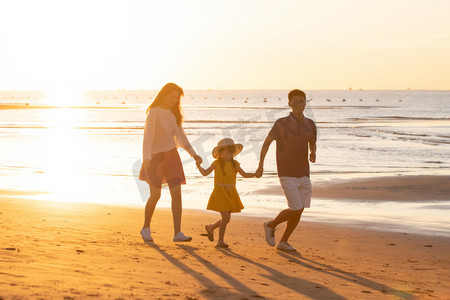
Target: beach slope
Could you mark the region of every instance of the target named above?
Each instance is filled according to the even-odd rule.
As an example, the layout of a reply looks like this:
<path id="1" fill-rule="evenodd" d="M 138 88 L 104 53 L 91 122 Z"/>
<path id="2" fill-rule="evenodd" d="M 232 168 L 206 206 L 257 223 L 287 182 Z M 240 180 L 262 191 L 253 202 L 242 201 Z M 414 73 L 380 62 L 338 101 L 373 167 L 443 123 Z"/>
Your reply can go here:
<path id="1" fill-rule="evenodd" d="M 131 298 L 212 299 L 227 298 L 250 299 L 299 299 L 303 298 L 322 299 L 362 298 L 366 299 L 393 298 L 412 299 L 416 297 L 447 299 L 450 294 L 450 239 L 446 238 L 363 230 L 303 221 L 290 242 L 299 249 L 299 253 L 290 254 L 278 251 L 265 243 L 262 228 L 262 219 L 233 215 L 226 237 L 230 250 L 217 249 L 203 234 L 203 226 L 216 220 L 216 214 L 199 211 L 184 211 L 183 231 L 193 236 L 193 242 L 182 244 L 172 243 L 172 220 L 170 210 L 157 209 L 152 227 L 155 242 L 146 244 L 141 239 L 139 233 L 142 223 L 142 209 L 94 204 L 34 201 L 4 195 L 0 200 L 0 298 L 54 298 L 75 299 L 98 298 L 125 299 Z"/>

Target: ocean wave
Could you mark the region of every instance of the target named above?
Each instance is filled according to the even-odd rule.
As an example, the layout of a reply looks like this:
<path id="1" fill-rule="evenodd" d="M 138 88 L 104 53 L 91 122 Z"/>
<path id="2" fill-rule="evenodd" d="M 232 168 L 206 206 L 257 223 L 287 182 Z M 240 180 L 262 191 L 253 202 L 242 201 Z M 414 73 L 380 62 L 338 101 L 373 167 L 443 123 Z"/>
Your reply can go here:
<path id="1" fill-rule="evenodd" d="M 386 120 L 421 120 L 425 121 L 434 120 L 442 120 L 446 121 L 450 119 L 449 117 L 419 117 L 399 116 L 382 116 L 378 117 L 377 116 L 373 117 L 367 117 L 361 118 L 359 117 L 349 118 L 346 120 L 357 121 L 372 121 L 377 120 L 375 121 Z"/>
<path id="2" fill-rule="evenodd" d="M 24 103 L 11 103 L 9 104 L 0 104 L 0 110 L 4 110 L 25 109 L 135 109 L 139 107 L 137 106 L 122 105 L 112 106 L 113 105 L 105 106 L 98 106 L 100 105 L 94 106 L 59 106 L 43 105 L 39 105 Z"/>

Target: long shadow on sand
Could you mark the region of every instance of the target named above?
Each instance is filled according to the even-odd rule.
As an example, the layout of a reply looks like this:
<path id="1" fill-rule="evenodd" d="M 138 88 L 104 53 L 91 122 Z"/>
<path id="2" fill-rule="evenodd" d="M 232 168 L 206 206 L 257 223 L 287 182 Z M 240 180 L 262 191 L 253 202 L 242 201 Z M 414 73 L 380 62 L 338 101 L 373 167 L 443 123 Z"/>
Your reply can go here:
<path id="1" fill-rule="evenodd" d="M 354 284 L 357 284 L 370 289 L 374 290 L 379 291 L 386 294 L 390 294 L 403 299 L 415 299 L 416 297 L 406 292 L 394 289 L 382 284 L 349 272 L 334 267 L 327 264 L 320 263 L 304 257 L 298 252 L 293 252 L 291 253 L 278 251 L 277 253 L 281 256 L 285 258 L 290 262 L 295 263 L 302 266 L 310 269 L 314 271 L 320 272 L 340 278 L 348 281 Z"/>
<path id="2" fill-rule="evenodd" d="M 229 249 L 224 249 L 218 248 L 223 254 L 232 258 L 239 259 L 250 264 L 252 264 L 260 268 L 265 270 L 271 274 L 269 275 L 260 274 L 263 276 L 277 284 L 284 286 L 301 295 L 308 297 L 312 299 L 346 299 L 346 298 L 336 293 L 325 286 L 320 284 L 316 283 L 303 279 L 287 275 L 275 269 L 258 262 L 256 262 L 237 253 Z"/>
<path id="3" fill-rule="evenodd" d="M 221 277 L 240 292 L 244 298 L 246 297 L 265 298 L 260 295 L 235 278 L 231 276 L 227 273 L 221 269 L 212 264 L 212 263 L 195 252 L 197 248 L 191 246 L 185 245 L 176 245 L 188 253 L 206 267 L 207 269 Z"/>
<path id="4" fill-rule="evenodd" d="M 162 249 L 159 246 L 152 242 L 144 242 L 148 245 L 154 249 L 162 255 L 166 259 L 176 267 L 187 274 L 193 277 L 201 284 L 206 288 L 201 291 L 204 297 L 214 299 L 216 299 L 224 295 L 229 296 L 237 296 L 239 295 L 231 295 L 229 290 L 216 284 L 210 279 L 206 276 L 196 271 L 190 267 L 183 263 L 178 259 L 172 256 Z M 235 288 L 243 294 L 239 296 L 246 297 L 245 296 L 249 297 L 264 298 L 221 270 L 213 266 L 208 264 L 205 259 L 201 258 L 197 255 L 193 256 L 198 259 L 202 264 L 208 267 L 208 269 L 213 269 L 216 273 L 221 274 L 221 276 L 231 284 L 236 287 Z M 178 246 L 189 253 L 194 253 L 194 248 L 190 246 Z M 224 293 L 221 295 L 217 295 L 218 290 Z M 246 295 L 243 295 L 245 291 Z"/>

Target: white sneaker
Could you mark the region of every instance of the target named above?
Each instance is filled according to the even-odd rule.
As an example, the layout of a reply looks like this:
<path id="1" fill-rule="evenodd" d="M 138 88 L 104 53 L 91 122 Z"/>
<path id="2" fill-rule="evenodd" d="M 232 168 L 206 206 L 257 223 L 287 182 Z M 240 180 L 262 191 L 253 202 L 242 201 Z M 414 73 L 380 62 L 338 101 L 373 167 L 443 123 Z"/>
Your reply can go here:
<path id="1" fill-rule="evenodd" d="M 296 252 L 297 250 L 292 246 L 286 242 L 282 241 L 283 242 L 279 242 L 277 248 L 278 250 L 290 252 Z"/>
<path id="2" fill-rule="evenodd" d="M 265 234 L 265 238 L 267 243 L 271 246 L 275 246 L 275 230 L 269 227 L 268 224 L 270 222 L 265 222 L 264 224 Z"/>
<path id="3" fill-rule="evenodd" d="M 151 235 L 151 231 L 149 227 L 144 227 L 146 228 L 142 228 L 140 232 L 143 240 L 146 241 L 153 241 L 153 239 Z"/>
<path id="4" fill-rule="evenodd" d="M 180 232 L 176 234 L 173 239 L 173 242 L 187 242 L 192 240 L 192 237 L 186 236 L 181 232 Z"/>

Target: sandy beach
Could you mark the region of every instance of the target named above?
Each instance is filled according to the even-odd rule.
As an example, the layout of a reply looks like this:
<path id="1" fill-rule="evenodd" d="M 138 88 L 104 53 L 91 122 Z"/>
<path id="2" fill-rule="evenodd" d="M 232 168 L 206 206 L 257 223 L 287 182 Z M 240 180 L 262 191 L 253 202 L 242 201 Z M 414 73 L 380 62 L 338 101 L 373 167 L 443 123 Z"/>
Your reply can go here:
<path id="1" fill-rule="evenodd" d="M 301 298 L 324 299 L 434 298 L 448 299 L 450 290 L 450 238 L 372 231 L 303 221 L 293 235 L 291 242 L 300 252 L 292 254 L 277 251 L 265 243 L 262 228 L 262 219 L 233 215 L 226 238 L 231 247 L 227 250 L 218 249 L 204 236 L 203 226 L 216 220 L 217 215 L 205 211 L 185 210 L 183 217 L 183 231 L 193 236 L 193 242 L 181 244 L 172 243 L 172 220 L 170 210 L 158 208 L 153 223 L 154 243 L 144 243 L 139 236 L 143 211 L 138 208 L 79 203 L 32 201 L 4 195 L 0 200 L 1 259 L 0 270 L 0 299 L 45 298 L 84 299 L 88 298 L 135 299 L 217 299 L 221 298 L 246 299 L 297 299 Z"/>

